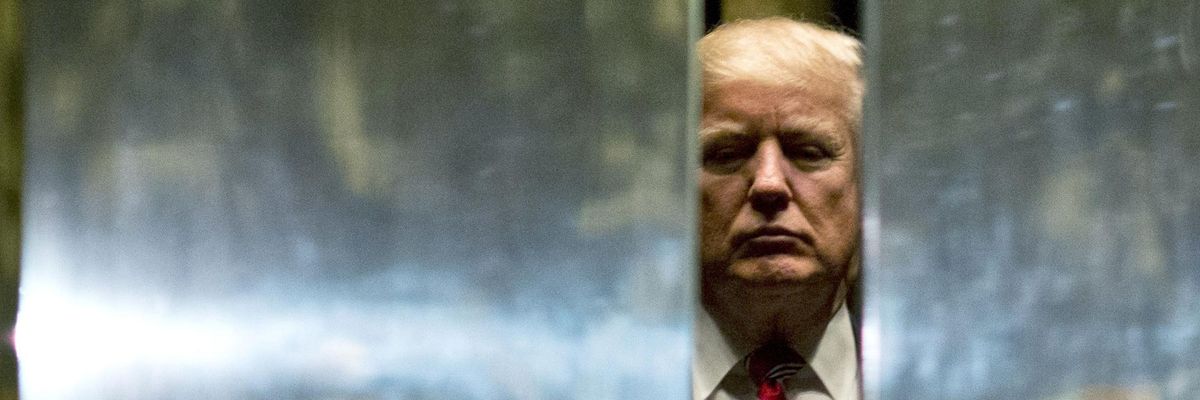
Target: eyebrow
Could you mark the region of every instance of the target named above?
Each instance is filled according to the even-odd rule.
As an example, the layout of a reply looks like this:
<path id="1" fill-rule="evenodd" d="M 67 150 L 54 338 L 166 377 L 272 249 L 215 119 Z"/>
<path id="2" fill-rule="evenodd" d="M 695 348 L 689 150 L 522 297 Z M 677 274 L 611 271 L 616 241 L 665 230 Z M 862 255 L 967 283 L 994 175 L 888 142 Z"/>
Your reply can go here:
<path id="1" fill-rule="evenodd" d="M 784 119 L 779 122 L 778 131 L 774 133 L 782 140 L 805 140 L 809 139 L 818 140 L 829 145 L 838 150 L 844 149 L 851 143 L 848 135 L 838 134 L 839 130 L 847 130 L 851 129 L 840 121 L 819 117 L 802 115 Z M 699 142 L 703 145 L 723 141 L 756 138 L 761 134 L 747 123 L 729 118 L 714 118 L 710 124 L 700 129 L 699 136 Z"/>
<path id="2" fill-rule="evenodd" d="M 746 124 L 726 119 L 722 119 L 717 122 L 705 127 L 701 128 L 699 134 L 700 141 L 703 142 L 731 136 L 751 136 Z"/>
<path id="3" fill-rule="evenodd" d="M 807 116 L 794 116 L 780 122 L 780 131 L 787 132 L 797 132 L 809 134 L 834 137 L 838 137 L 837 132 L 848 128 L 837 122 L 826 118 Z"/>
<path id="4" fill-rule="evenodd" d="M 848 132 L 849 127 L 843 125 L 836 121 L 832 121 L 826 118 L 812 117 L 803 116 L 799 117 L 788 118 L 780 123 L 780 135 L 798 135 L 802 137 L 817 137 L 828 141 L 832 144 L 843 146 L 847 144 L 847 135 L 838 134 L 839 131 L 844 130 Z"/>

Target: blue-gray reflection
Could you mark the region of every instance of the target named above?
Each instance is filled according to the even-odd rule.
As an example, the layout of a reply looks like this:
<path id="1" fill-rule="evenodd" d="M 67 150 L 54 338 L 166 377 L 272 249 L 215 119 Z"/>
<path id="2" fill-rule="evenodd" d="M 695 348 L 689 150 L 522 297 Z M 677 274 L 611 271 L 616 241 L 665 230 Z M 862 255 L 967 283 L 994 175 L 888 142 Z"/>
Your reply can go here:
<path id="1" fill-rule="evenodd" d="M 866 137 L 866 284 L 865 357 L 869 393 L 878 398 L 1021 399 L 1138 398 L 1192 399 L 1200 397 L 1200 294 L 1200 210 L 1195 206 L 1200 195 L 1200 134 L 1200 93 L 1197 45 L 1200 41 L 1200 5 L 1182 1 L 1114 2 L 1039 2 L 995 3 L 949 0 L 910 4 L 872 3 L 867 27 L 872 75 Z"/>
<path id="2" fill-rule="evenodd" d="M 399 399 L 682 398 L 686 396 L 692 278 L 692 187 L 688 177 L 687 1 L 677 0 L 630 4 L 590 1 L 573 4 L 528 1 L 502 5 L 479 1 L 419 2 L 141 2 L 108 0 L 88 3 L 32 2 L 28 5 L 28 150 L 22 303 L 17 334 L 23 395 L 29 398 L 362 398 Z"/>

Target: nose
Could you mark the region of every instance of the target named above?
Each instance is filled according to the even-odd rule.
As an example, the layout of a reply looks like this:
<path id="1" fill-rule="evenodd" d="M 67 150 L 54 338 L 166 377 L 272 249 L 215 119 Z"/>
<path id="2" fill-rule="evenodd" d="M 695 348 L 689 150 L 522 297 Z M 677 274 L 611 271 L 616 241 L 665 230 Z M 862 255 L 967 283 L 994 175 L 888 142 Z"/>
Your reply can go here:
<path id="1" fill-rule="evenodd" d="M 749 189 L 748 197 L 753 209 L 767 216 L 771 216 L 787 208 L 793 194 L 787 180 L 786 170 L 789 166 L 788 162 L 777 142 L 773 140 L 766 140 L 761 142 L 754 156 L 756 160 L 752 182 Z"/>

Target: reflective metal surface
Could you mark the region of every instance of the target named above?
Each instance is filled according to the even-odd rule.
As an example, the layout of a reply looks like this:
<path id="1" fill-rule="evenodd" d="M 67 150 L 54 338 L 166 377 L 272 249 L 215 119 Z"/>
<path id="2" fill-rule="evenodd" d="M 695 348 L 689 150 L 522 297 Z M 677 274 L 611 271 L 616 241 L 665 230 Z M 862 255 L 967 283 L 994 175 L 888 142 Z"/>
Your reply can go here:
<path id="1" fill-rule="evenodd" d="M 687 53 L 696 12 L 687 0 L 636 2 L 350 1 L 346 2 L 150 1 L 107 0 L 88 2 L 27 2 L 27 164 L 22 301 L 16 336 L 23 396 L 28 399 L 579 399 L 685 398 L 688 394 L 694 213 L 689 152 L 694 111 L 689 109 Z"/>
<path id="2" fill-rule="evenodd" d="M 866 8 L 870 74 L 865 141 L 865 288 L 864 352 L 867 394 L 874 399 L 1200 399 L 1200 173 L 1200 3 L 1192 1 L 1002 2 L 939 0 L 923 2 L 872 2 Z"/>
<path id="3" fill-rule="evenodd" d="M 0 333 L 1 337 L 11 337 L 17 311 L 20 251 L 20 213 L 22 157 L 22 78 L 21 23 L 19 2 L 15 0 L 0 0 Z M 16 399 L 18 395 L 18 381 L 16 355 L 11 342 L 7 340 L 0 344 L 0 400 Z"/>

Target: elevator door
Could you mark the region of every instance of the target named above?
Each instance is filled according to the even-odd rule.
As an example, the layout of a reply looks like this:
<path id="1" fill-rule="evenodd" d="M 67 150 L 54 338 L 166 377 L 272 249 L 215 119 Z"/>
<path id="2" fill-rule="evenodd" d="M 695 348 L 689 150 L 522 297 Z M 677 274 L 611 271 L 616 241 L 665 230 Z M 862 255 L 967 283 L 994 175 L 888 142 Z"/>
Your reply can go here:
<path id="1" fill-rule="evenodd" d="M 1193 1 L 1004 2 L 937 0 L 921 2 L 868 2 L 865 11 L 870 76 L 865 139 L 865 286 L 864 355 L 867 395 L 875 399 L 1200 399 L 1200 172 L 1200 5 Z"/>
<path id="2" fill-rule="evenodd" d="M 642 2 L 580 1 L 158 1 L 101 0 L 85 2 L 26 2 L 26 166 L 21 307 L 16 334 L 22 394 L 29 399 L 662 399 L 687 397 L 693 274 L 694 191 L 688 159 L 694 120 L 688 89 L 688 54 L 697 13 L 688 0 Z"/>

